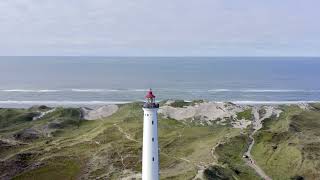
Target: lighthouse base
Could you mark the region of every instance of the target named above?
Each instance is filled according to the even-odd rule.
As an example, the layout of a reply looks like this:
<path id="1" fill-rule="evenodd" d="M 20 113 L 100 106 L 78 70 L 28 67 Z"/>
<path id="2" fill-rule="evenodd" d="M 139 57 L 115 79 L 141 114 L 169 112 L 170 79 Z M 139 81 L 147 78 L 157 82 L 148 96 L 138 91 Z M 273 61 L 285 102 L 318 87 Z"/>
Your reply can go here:
<path id="1" fill-rule="evenodd" d="M 145 180 L 159 180 L 159 171 L 158 140 L 158 127 L 157 112 L 158 108 L 143 108 L 144 112 L 144 116 L 143 135 L 143 145 L 142 166 L 142 179 Z"/>

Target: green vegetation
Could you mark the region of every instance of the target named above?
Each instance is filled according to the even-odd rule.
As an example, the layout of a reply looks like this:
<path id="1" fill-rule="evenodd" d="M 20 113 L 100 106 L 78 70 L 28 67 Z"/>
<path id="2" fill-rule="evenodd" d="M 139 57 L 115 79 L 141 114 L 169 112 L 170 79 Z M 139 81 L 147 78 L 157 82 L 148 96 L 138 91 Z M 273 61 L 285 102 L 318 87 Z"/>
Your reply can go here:
<path id="1" fill-rule="evenodd" d="M 24 173 L 19 175 L 14 178 L 16 180 L 24 179 L 27 180 L 27 179 L 34 180 L 40 180 L 47 179 L 51 180 L 60 179 L 76 179 L 76 174 L 80 172 L 80 168 L 78 163 L 76 161 L 72 161 L 70 157 L 61 157 L 53 159 L 45 165 L 41 167 Z"/>
<path id="2" fill-rule="evenodd" d="M 94 121 L 81 120 L 79 108 L 58 108 L 54 111 L 35 121 L 31 119 L 41 111 L 50 110 L 47 108 L 13 109 L 0 109 L 0 178 L 15 179 L 80 179 L 117 179 L 141 172 L 142 132 L 143 120 L 142 103 L 131 103 L 119 106 L 119 110 L 110 117 Z M 159 134 L 161 179 L 173 179 L 178 180 L 193 179 L 198 173 L 199 167 L 203 167 L 205 179 L 259 179 L 255 172 L 245 164 L 242 157 L 248 146 L 248 130 L 235 129 L 230 126 L 214 125 L 209 126 L 193 124 L 159 116 Z M 283 112 L 279 118 L 273 117 L 264 121 L 264 127 L 255 135 L 256 142 L 252 154 L 259 165 L 274 179 L 286 179 L 303 177 L 307 179 L 315 179 L 319 176 L 320 168 L 320 132 L 320 111 L 315 108 L 310 111 L 305 111 L 296 106 L 281 106 Z M 247 109 L 237 115 L 246 119 L 252 118 L 251 109 Z M 33 137 L 35 132 L 40 138 L 30 139 L 16 138 L 19 133 L 26 137 Z M 199 102 L 190 102 L 189 105 L 193 105 Z M 185 104 L 180 102 L 180 107 Z"/>
<path id="3" fill-rule="evenodd" d="M 202 100 L 193 100 L 191 103 L 192 107 L 193 106 L 197 104 L 204 103 L 206 101 Z"/>
<path id="4" fill-rule="evenodd" d="M 0 166 L 0 172 L 8 172 L 7 177 L 12 177 L 14 174 L 16 179 L 43 179 L 47 177 L 54 179 L 75 179 L 79 177 L 117 179 L 126 175 L 124 170 L 133 173 L 141 173 L 141 162 L 143 113 L 141 107 L 142 103 L 133 103 L 120 106 L 117 113 L 105 119 L 96 121 L 90 121 L 80 120 L 80 113 L 78 109 L 70 108 L 59 108 L 36 121 L 29 121 L 22 123 L 25 125 L 15 126 L 15 131 L 3 131 L 3 137 L 12 138 L 16 132 L 20 132 L 27 128 L 35 130 L 43 135 L 43 138 L 37 139 L 31 143 L 19 146 L 9 147 L 5 150 L 1 151 L 1 158 L 6 159 L 7 163 L 13 162 L 16 162 L 21 153 L 29 153 L 34 154 L 30 160 L 18 159 L 18 161 L 24 164 L 23 168 L 19 168 L 13 163 L 12 166 Z M 213 157 L 211 151 L 212 147 L 225 138 L 226 134 L 231 137 L 239 136 L 240 130 L 222 126 L 193 126 L 171 119 L 159 117 L 159 131 L 161 179 L 192 179 L 198 172 L 198 165 L 210 164 L 216 161 Z M 26 114 L 37 110 L 19 110 L 3 111 L 0 115 L 8 116 L 7 112 L 17 115 L 20 111 Z M 46 131 L 52 132 L 50 136 L 46 136 Z M 18 122 L 23 120 L 17 118 Z"/>
<path id="5" fill-rule="evenodd" d="M 49 128 L 63 129 L 67 127 L 79 127 L 81 122 L 80 111 L 79 109 L 71 108 L 58 108 L 54 111 L 44 116 L 43 119 L 45 119 L 48 121 L 50 121 L 49 126 Z"/>
<path id="6" fill-rule="evenodd" d="M 310 106 L 316 110 L 320 111 L 320 103 L 311 103 Z"/>
<path id="7" fill-rule="evenodd" d="M 261 107 L 258 111 L 259 115 L 259 117 L 264 117 L 266 113 L 266 109 L 262 107 L 262 109 Z"/>
<path id="8" fill-rule="evenodd" d="M 182 108 L 188 106 L 193 106 L 197 104 L 205 102 L 202 100 L 194 100 L 190 102 L 188 101 L 180 100 L 176 100 L 170 104 L 170 106 L 178 108 Z"/>
<path id="9" fill-rule="evenodd" d="M 17 110 L 13 109 L 0 109 L 0 128 L 5 128 L 9 126 L 17 125 L 31 121 L 32 121 L 33 117 L 34 117 L 38 114 L 34 112 L 22 109 Z"/>
<path id="10" fill-rule="evenodd" d="M 241 112 L 238 112 L 237 114 L 237 118 L 240 119 L 252 120 L 253 118 L 252 109 L 250 108 L 245 110 Z"/>
<path id="11" fill-rule="evenodd" d="M 279 118 L 273 118 L 266 120 L 263 129 L 256 134 L 256 142 L 252 154 L 259 165 L 264 169 L 266 173 L 274 179 L 288 179 L 298 177 L 302 177 L 306 179 L 315 179 L 320 176 L 320 143 L 319 139 L 320 135 L 319 131 L 320 127 L 320 112 L 311 110 L 312 111 L 304 111 L 296 106 L 283 106 L 282 108 L 283 112 Z"/>
<path id="12" fill-rule="evenodd" d="M 213 180 L 217 179 L 218 180 L 223 180 L 234 179 L 234 172 L 232 170 L 225 168 L 224 168 L 220 166 L 210 166 L 209 168 L 205 169 L 204 174 L 205 178 L 211 180 L 211 179 Z"/>
<path id="13" fill-rule="evenodd" d="M 242 158 L 242 157 L 245 152 L 246 151 L 249 139 L 248 137 L 244 135 L 240 135 L 232 138 L 227 142 L 218 146 L 216 149 L 216 152 L 219 158 L 218 157 L 219 162 L 223 164 L 224 166 L 228 167 L 229 171 L 225 170 L 223 170 L 229 172 L 225 175 L 229 176 L 232 175 L 232 177 L 237 177 L 241 179 L 248 179 L 246 180 L 255 179 L 259 179 L 258 177 L 252 169 L 246 165 Z M 221 174 L 221 172 L 218 173 Z"/>
<path id="14" fill-rule="evenodd" d="M 176 100 L 170 104 L 170 106 L 178 108 L 182 108 L 186 106 L 188 106 L 192 103 L 191 102 L 187 102 L 183 100 Z"/>

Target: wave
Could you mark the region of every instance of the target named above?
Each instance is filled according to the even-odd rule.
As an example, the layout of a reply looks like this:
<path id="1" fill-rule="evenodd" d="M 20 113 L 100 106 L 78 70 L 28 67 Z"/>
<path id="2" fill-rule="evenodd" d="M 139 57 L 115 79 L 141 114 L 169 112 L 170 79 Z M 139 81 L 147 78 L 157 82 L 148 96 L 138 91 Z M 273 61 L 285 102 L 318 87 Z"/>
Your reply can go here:
<path id="1" fill-rule="evenodd" d="M 113 89 L 71 89 L 71 91 L 76 92 L 116 92 L 121 90 Z"/>
<path id="2" fill-rule="evenodd" d="M 36 92 L 40 93 L 49 92 L 59 92 L 63 90 L 58 90 L 42 89 L 37 90 L 27 89 L 3 89 L 5 90 L 0 90 L 0 91 L 7 92 Z"/>
<path id="3" fill-rule="evenodd" d="M 212 89 L 207 91 L 212 92 L 228 92 L 233 91 L 235 90 L 225 89 Z"/>
<path id="4" fill-rule="evenodd" d="M 20 89 L 2 89 L 0 91 L 5 92 L 13 92 L 30 93 L 43 93 L 60 92 L 66 92 L 70 91 L 71 92 L 116 92 L 121 90 L 113 89 L 58 89 L 60 90 L 52 89 Z"/>
<path id="5" fill-rule="evenodd" d="M 299 104 L 314 103 L 319 103 L 320 101 L 231 101 L 232 103 L 237 104 L 246 104 L 250 105 L 257 104 Z"/>
<path id="6" fill-rule="evenodd" d="M 258 93 L 262 92 L 260 93 L 267 92 L 277 92 L 275 93 L 280 92 L 305 92 L 308 90 L 298 90 L 282 89 L 247 89 L 245 90 L 240 91 L 243 92 L 254 92 Z"/>
<path id="7" fill-rule="evenodd" d="M 0 101 L 0 105 L 63 105 L 91 105 L 98 105 L 117 104 L 124 104 L 134 102 L 132 101 L 57 101 L 53 100 L 29 101 L 21 101 L 8 100 L 4 101 Z M 261 105 L 270 105 L 289 104 L 299 104 L 316 103 L 320 103 L 320 101 L 222 101 L 212 101 L 218 103 L 231 102 L 235 104 L 244 105 L 256 105 L 254 104 Z"/>
<path id="8" fill-rule="evenodd" d="M 192 90 L 184 89 L 178 90 L 180 89 L 159 89 L 156 91 L 161 92 L 172 92 L 201 93 L 209 92 L 214 93 L 225 93 L 229 92 L 248 93 L 320 93 L 320 90 L 295 89 L 209 89 L 211 90 L 200 89 Z M 79 92 L 77 93 L 86 92 L 90 92 L 94 93 L 103 92 L 145 92 L 148 90 L 146 89 L 102 89 L 80 88 L 73 88 L 71 89 L 0 89 L 0 92 L 24 93 L 44 93 L 65 92 Z"/>
<path id="9" fill-rule="evenodd" d="M 58 89 L 60 90 L 52 89 L 4 89 L 0 90 L 0 91 L 5 92 L 13 92 L 30 93 L 42 93 L 59 92 L 145 92 L 148 90 L 146 89 L 93 89 L 87 88 L 89 89 L 83 88 L 73 88 L 71 89 Z"/>
<path id="10" fill-rule="evenodd" d="M 53 101 L 55 100 L 49 101 L 51 100 L 47 101 L 43 100 L 44 101 L 16 101 L 8 100 L 6 101 L 0 101 L 0 104 L 12 104 L 29 105 L 82 105 L 90 105 L 115 104 L 122 104 L 129 103 L 132 101 Z"/>
<path id="11" fill-rule="evenodd" d="M 145 92 L 149 90 L 146 89 L 129 89 L 126 91 L 130 91 L 141 92 Z"/>
<path id="12" fill-rule="evenodd" d="M 242 89 L 238 90 L 226 89 L 210 89 L 212 90 L 208 90 L 208 92 L 234 92 L 251 93 L 281 93 L 292 92 L 307 93 L 311 93 L 320 92 L 320 90 L 312 90 L 294 89 Z"/>
<path id="13" fill-rule="evenodd" d="M 148 90 L 146 89 L 71 89 L 71 91 L 78 92 L 145 92 Z"/>

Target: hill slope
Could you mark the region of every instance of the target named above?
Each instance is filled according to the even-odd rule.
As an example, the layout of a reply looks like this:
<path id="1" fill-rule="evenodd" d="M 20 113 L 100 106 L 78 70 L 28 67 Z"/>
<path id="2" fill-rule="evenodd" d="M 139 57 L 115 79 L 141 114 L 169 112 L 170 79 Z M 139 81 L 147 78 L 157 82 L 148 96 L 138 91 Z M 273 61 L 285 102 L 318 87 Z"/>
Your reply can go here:
<path id="1" fill-rule="evenodd" d="M 37 108 L 25 109 L 1 109 L 0 114 L 0 179 L 91 179 L 132 179 L 141 177 L 141 165 L 142 137 L 143 114 L 140 103 L 132 103 L 119 106 L 114 114 L 98 120 L 86 120 L 82 119 L 81 109 L 71 108 L 41 109 Z M 160 171 L 161 179 L 260 179 L 253 169 L 248 166 L 242 157 L 248 147 L 252 121 L 251 106 L 239 106 L 227 103 L 214 106 L 205 102 L 200 101 L 173 107 L 168 104 L 163 104 L 163 111 L 170 109 L 159 115 Z M 317 117 L 319 112 L 315 109 L 307 110 L 292 106 L 281 106 L 283 112 L 279 118 L 273 117 L 265 121 L 265 127 L 256 133 L 256 144 L 253 148 L 253 156 L 270 177 L 276 179 L 281 176 L 279 166 L 283 166 L 286 179 L 297 176 L 313 178 L 317 175 L 319 154 L 317 150 L 320 146 L 316 138 L 319 134 L 315 130 L 318 125 Z M 291 163 L 285 160 L 280 161 L 272 159 L 281 157 L 285 159 L 295 157 L 300 161 L 299 171 L 290 171 Z M 185 108 L 191 108 L 194 113 L 189 117 L 173 119 L 172 114 L 176 117 Z M 295 143 L 291 154 L 286 154 L 285 150 L 289 147 L 288 142 Z M 40 112 L 51 111 L 38 118 Z M 216 116 L 209 113 L 221 113 L 221 116 Z M 275 146 L 276 143 L 278 150 L 269 150 Z M 203 107 L 207 108 L 206 112 L 200 111 Z M 259 107 L 263 110 L 258 112 L 262 114 L 264 107 Z"/>
<path id="2" fill-rule="evenodd" d="M 256 134 L 256 145 L 253 149 L 253 154 L 258 164 L 270 175 L 275 179 L 298 179 L 302 177 L 306 179 L 316 179 L 320 177 L 320 119 L 320 111 L 313 107 L 310 107 L 310 110 L 303 110 L 296 106 L 282 106 L 283 112 L 279 118 L 271 118 L 265 121 L 263 129 Z"/>

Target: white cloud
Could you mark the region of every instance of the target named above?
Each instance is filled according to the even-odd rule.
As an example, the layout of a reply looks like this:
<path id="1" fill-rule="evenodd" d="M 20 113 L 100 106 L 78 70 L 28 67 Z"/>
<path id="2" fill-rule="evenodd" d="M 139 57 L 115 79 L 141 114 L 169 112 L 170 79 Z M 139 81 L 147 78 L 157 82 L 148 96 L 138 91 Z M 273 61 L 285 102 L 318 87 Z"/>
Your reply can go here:
<path id="1" fill-rule="evenodd" d="M 145 55 L 237 55 L 320 55 L 317 51 L 320 47 L 320 25 L 316 21 L 320 16 L 320 12 L 316 10 L 320 3 L 315 0 L 305 2 L 285 0 L 279 2 L 275 0 L 254 2 L 247 0 L 240 1 L 236 0 L 223 1 L 219 0 L 202 0 L 198 1 L 168 0 L 158 1 L 138 0 L 134 1 L 124 0 L 112 1 L 108 0 L 3 0 L 0 3 L 0 55 Z"/>

